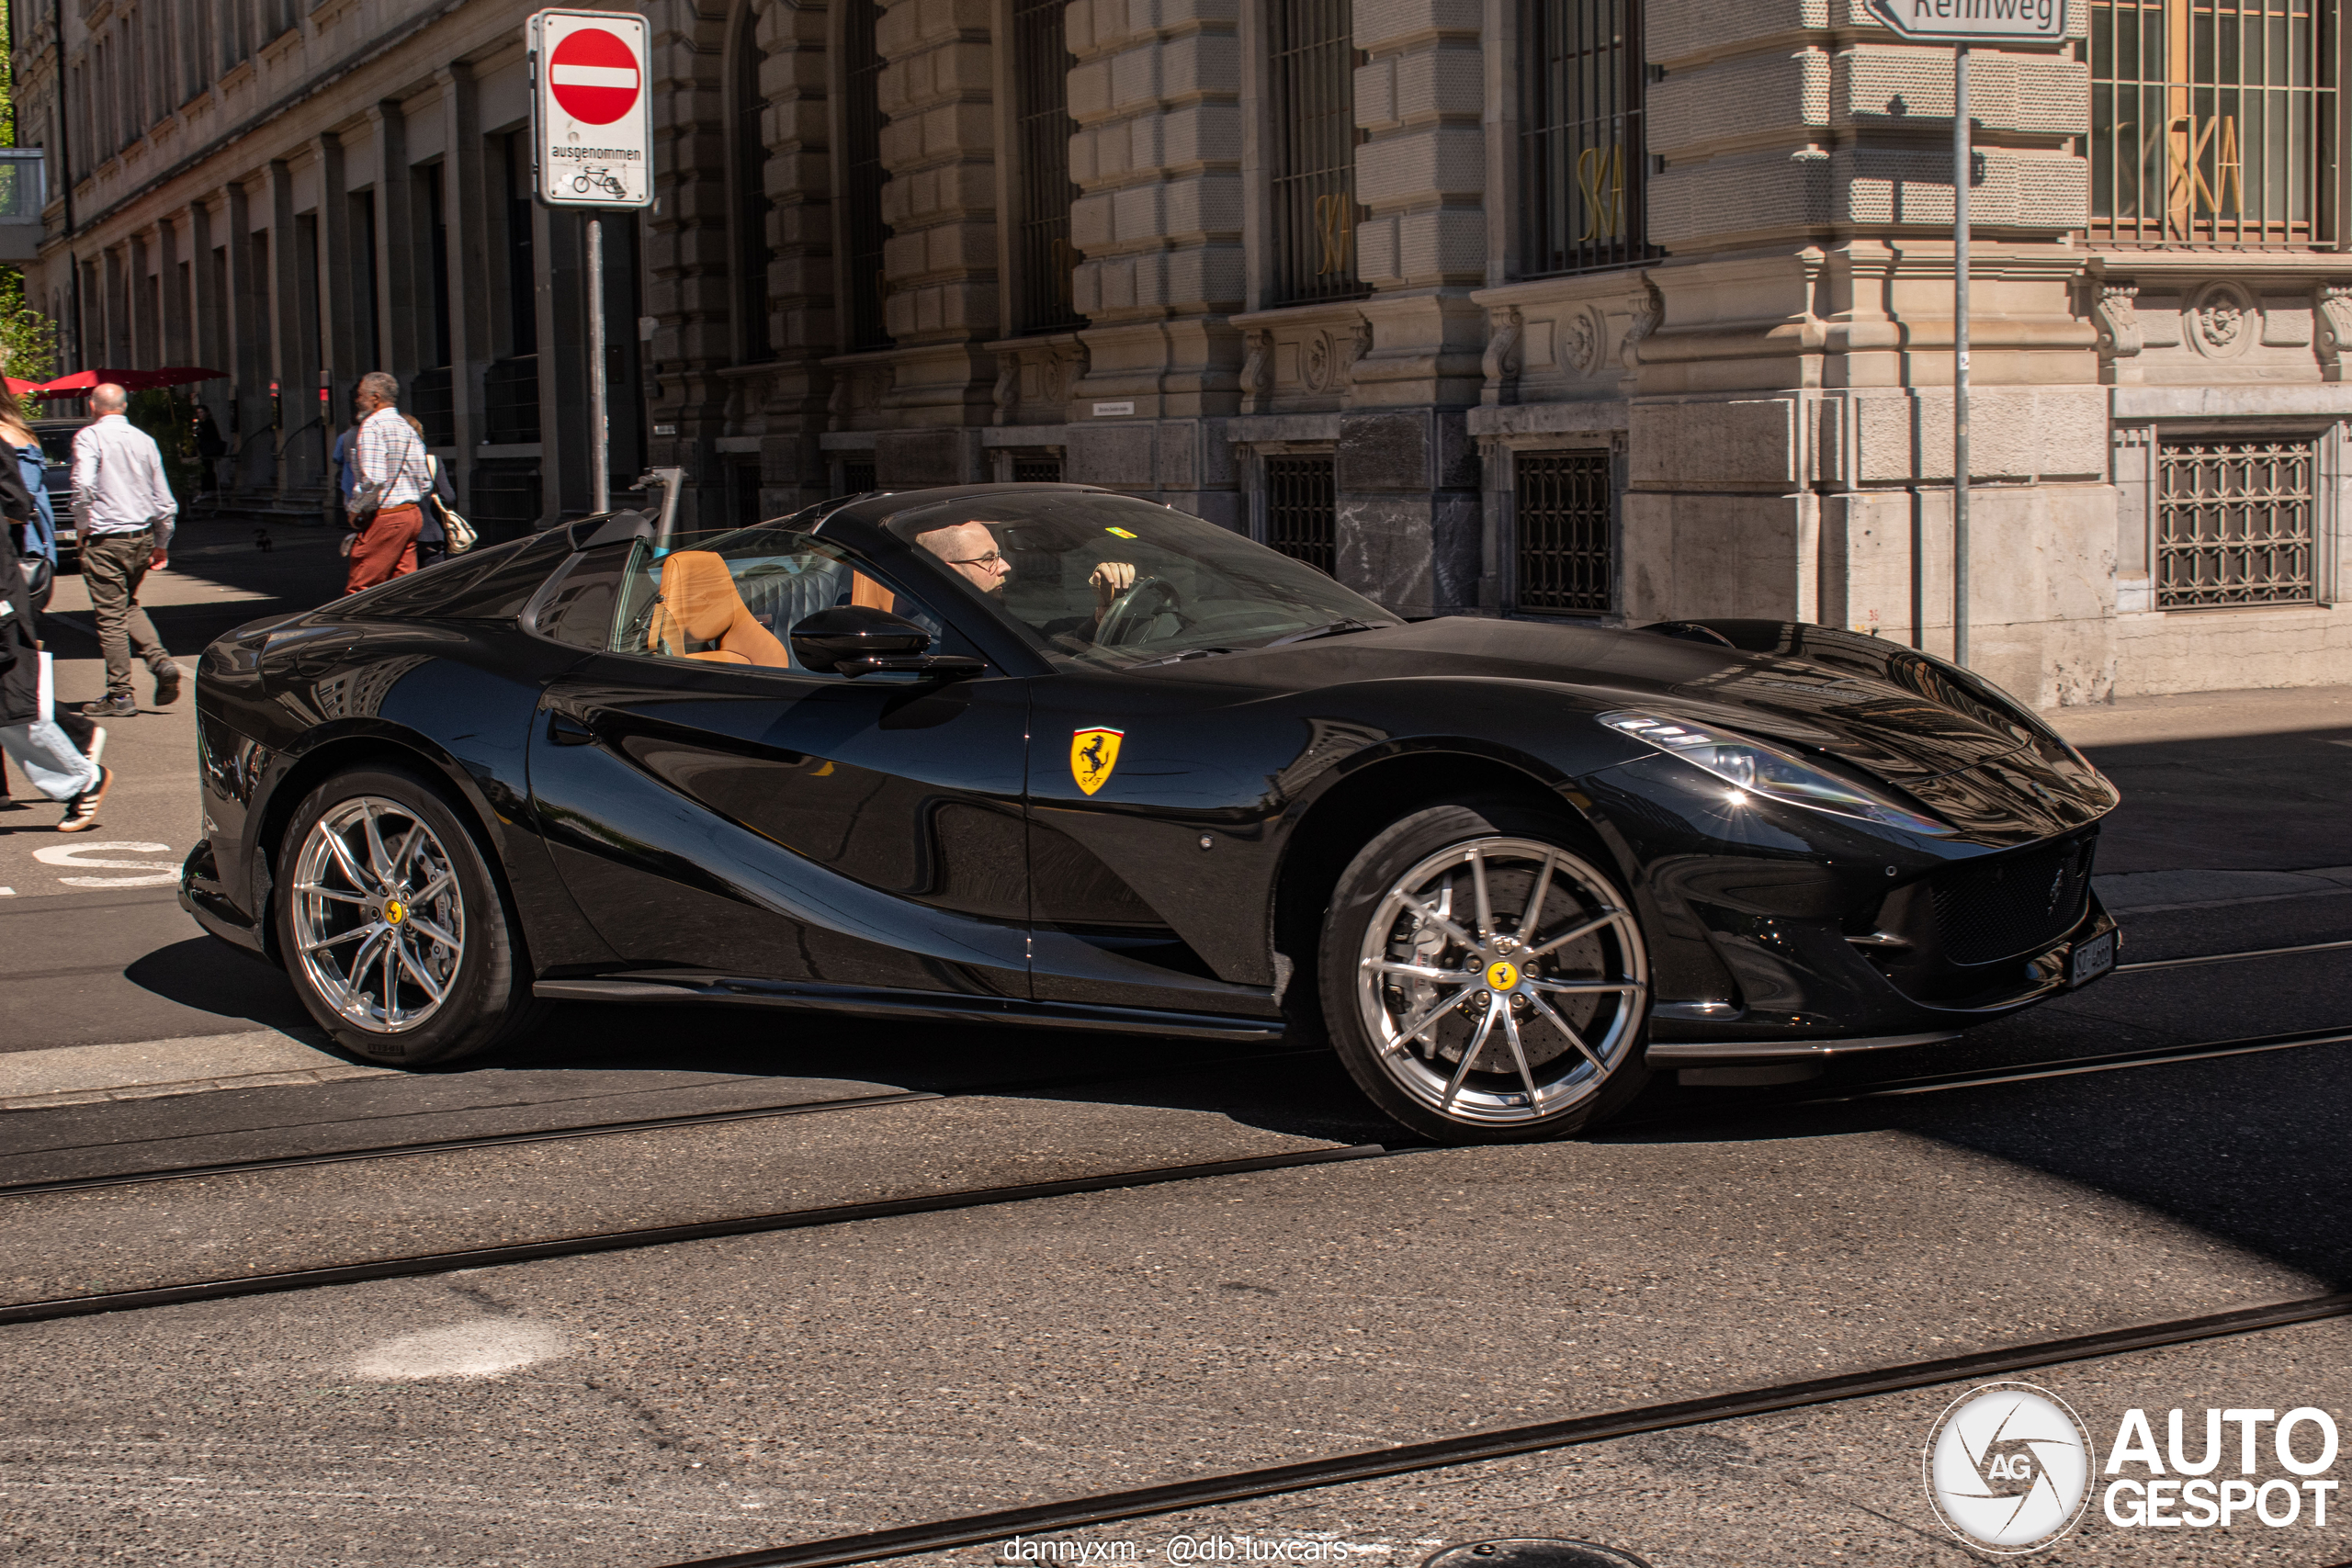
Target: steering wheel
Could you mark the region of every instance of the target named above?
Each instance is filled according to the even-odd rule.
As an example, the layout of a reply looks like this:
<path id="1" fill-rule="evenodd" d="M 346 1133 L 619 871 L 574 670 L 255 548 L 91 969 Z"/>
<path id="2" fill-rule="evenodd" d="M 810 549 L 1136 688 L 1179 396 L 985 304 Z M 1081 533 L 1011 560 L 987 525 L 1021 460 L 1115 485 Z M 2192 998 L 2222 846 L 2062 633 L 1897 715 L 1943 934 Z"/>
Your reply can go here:
<path id="1" fill-rule="evenodd" d="M 1106 609 L 1096 627 L 1095 641 L 1100 646 L 1123 646 L 1139 640 L 1159 614 L 1181 612 L 1182 601 L 1179 592 L 1168 579 L 1156 576 L 1141 577 Z"/>

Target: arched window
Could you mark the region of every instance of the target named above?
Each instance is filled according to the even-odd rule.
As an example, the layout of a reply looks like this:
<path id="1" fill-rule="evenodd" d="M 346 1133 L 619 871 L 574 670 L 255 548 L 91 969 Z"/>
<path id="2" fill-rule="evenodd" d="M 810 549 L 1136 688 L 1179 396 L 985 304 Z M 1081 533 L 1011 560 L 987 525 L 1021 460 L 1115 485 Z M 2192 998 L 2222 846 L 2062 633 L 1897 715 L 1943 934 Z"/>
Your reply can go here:
<path id="1" fill-rule="evenodd" d="M 766 56 L 757 41 L 759 9 L 756 0 L 741 0 L 729 44 L 731 123 L 733 137 L 731 159 L 735 190 L 730 214 L 733 246 L 733 276 L 738 350 L 741 363 L 759 364 L 774 357 L 769 304 L 770 218 L 775 206 L 766 185 L 768 152 L 763 130 L 765 102 L 760 76 Z"/>
<path id="2" fill-rule="evenodd" d="M 878 79 L 882 66 L 875 35 L 880 8 L 875 0 L 846 0 L 841 39 L 843 78 L 842 195 L 846 254 L 841 257 L 836 286 L 837 299 L 846 296 L 845 347 L 853 351 L 891 347 L 884 313 L 884 253 L 888 231 L 882 218 L 881 189 L 888 176 L 881 161 L 879 140 L 882 118 L 878 106 Z"/>

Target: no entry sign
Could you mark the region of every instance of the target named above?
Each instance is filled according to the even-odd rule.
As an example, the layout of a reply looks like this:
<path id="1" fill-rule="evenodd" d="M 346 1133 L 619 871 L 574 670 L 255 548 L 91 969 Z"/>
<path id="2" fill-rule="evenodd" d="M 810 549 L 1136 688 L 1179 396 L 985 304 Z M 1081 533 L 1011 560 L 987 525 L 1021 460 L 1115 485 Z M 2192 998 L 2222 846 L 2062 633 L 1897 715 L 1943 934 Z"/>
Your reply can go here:
<path id="1" fill-rule="evenodd" d="M 648 29 L 644 17 L 627 12 L 543 10 L 528 19 L 538 198 L 551 206 L 641 208 L 651 201 L 650 119 L 646 76 Z"/>

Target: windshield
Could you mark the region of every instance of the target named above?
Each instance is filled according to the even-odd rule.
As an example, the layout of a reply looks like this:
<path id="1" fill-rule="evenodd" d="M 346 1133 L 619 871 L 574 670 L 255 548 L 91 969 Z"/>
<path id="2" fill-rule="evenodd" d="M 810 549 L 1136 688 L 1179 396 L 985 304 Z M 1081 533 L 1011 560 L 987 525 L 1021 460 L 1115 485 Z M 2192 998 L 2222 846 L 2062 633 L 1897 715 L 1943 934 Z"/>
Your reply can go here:
<path id="1" fill-rule="evenodd" d="M 1394 616 L 1312 568 L 1204 521 L 1130 497 L 1095 492 L 1040 491 L 976 497 L 901 512 L 888 522 L 888 533 L 944 560 L 956 579 L 1058 666 L 1073 669 L 1115 669 L 1268 645 L 1303 636 L 1398 624 Z"/>

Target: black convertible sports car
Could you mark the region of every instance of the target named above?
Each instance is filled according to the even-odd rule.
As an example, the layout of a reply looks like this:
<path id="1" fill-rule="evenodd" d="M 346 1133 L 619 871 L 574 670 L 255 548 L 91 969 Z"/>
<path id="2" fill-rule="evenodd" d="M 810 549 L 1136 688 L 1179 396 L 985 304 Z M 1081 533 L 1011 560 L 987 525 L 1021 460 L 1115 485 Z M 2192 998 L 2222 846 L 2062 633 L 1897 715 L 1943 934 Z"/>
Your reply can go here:
<path id="1" fill-rule="evenodd" d="M 210 931 L 283 964 L 320 1024 L 365 1058 L 420 1066 L 485 1049 L 550 998 L 750 1004 L 1227 1038 L 1327 1037 L 1368 1096 L 1414 1130 L 1451 1140 L 1511 1140 L 1570 1131 L 1623 1103 L 1661 1064 L 1713 1082 L 1758 1081 L 1822 1055 L 1933 1041 L 2086 982 L 2112 966 L 2119 937 L 2089 887 L 2098 824 L 2119 796 L 2081 754 L 1995 688 L 1910 648 L 1814 626 L 1724 620 L 1624 629 L 1463 617 L 1407 624 L 1302 563 L 1161 505 L 1080 486 L 1001 485 L 862 496 L 750 528 L 672 536 L 627 511 L 471 554 L 304 615 L 239 629 L 207 649 L 197 683 L 206 835 L 185 865 L 183 902 Z"/>

